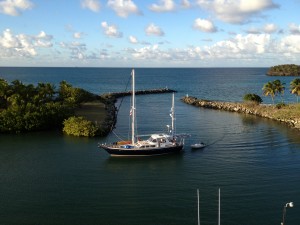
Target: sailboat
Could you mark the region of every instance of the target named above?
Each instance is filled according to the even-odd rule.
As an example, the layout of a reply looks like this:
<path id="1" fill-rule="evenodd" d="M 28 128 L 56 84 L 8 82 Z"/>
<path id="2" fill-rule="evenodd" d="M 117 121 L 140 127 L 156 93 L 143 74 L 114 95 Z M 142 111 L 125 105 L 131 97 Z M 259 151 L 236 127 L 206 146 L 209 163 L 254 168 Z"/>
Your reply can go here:
<path id="1" fill-rule="evenodd" d="M 175 123 L 174 98 L 174 92 L 172 98 L 172 104 L 171 113 L 170 113 L 172 125 L 167 127 L 169 128 L 167 133 L 159 133 L 147 135 L 149 138 L 145 140 L 141 140 L 140 138 L 135 135 L 136 120 L 135 119 L 136 114 L 135 95 L 135 72 L 133 68 L 131 73 L 132 79 L 132 104 L 130 109 L 131 123 L 131 140 L 127 141 L 123 141 L 115 142 L 111 144 L 99 144 L 99 148 L 106 150 L 111 156 L 146 156 L 161 155 L 180 152 L 184 146 L 184 139 L 189 135 L 183 134 L 179 135 L 175 133 L 175 128 L 174 121 Z"/>

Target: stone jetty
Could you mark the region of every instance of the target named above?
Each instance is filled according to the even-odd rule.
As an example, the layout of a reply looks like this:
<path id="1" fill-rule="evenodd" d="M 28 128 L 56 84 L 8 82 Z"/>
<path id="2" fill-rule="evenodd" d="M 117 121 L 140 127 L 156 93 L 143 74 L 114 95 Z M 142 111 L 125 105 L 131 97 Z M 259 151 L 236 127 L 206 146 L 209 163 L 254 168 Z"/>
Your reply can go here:
<path id="1" fill-rule="evenodd" d="M 199 107 L 218 110 L 222 110 L 232 112 L 243 113 L 262 117 L 267 118 L 281 122 L 285 123 L 291 127 L 295 128 L 300 129 L 300 117 L 299 113 L 300 104 L 291 104 L 281 108 L 278 108 L 273 105 L 260 105 L 253 103 L 224 102 L 220 101 L 213 101 L 195 98 L 191 96 L 187 96 L 180 99 L 185 103 Z"/>
<path id="2" fill-rule="evenodd" d="M 129 91 L 125 92 L 120 92 L 106 93 L 99 96 L 100 101 L 104 103 L 105 105 L 106 115 L 107 115 L 105 120 L 103 124 L 102 125 L 102 135 L 104 136 L 111 132 L 114 128 L 117 121 L 117 114 L 118 110 L 115 105 L 116 102 L 118 98 L 126 96 L 130 96 L 132 93 L 132 91 Z M 137 95 L 156 94 L 171 93 L 175 92 L 177 91 L 167 88 L 161 88 L 159 89 L 139 90 L 138 90 L 134 93 Z"/>
<path id="3" fill-rule="evenodd" d="M 176 92 L 177 91 L 167 88 L 159 88 L 161 89 L 156 89 L 142 90 L 138 90 L 134 93 L 137 95 L 155 94 L 170 93 Z M 127 91 L 125 92 L 116 92 L 103 94 L 102 97 L 107 98 L 117 98 L 131 95 L 132 93 L 132 91 Z"/>

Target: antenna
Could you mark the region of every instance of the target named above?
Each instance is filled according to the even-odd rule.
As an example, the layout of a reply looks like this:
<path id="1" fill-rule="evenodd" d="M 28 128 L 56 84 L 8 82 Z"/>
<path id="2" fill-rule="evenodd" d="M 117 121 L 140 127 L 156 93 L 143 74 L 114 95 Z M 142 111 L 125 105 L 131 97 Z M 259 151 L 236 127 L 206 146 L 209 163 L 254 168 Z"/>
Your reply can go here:
<path id="1" fill-rule="evenodd" d="M 220 225 L 220 203 L 221 205 L 220 200 L 220 187 L 219 190 L 219 197 L 218 201 L 219 199 L 218 212 L 218 225 Z"/>

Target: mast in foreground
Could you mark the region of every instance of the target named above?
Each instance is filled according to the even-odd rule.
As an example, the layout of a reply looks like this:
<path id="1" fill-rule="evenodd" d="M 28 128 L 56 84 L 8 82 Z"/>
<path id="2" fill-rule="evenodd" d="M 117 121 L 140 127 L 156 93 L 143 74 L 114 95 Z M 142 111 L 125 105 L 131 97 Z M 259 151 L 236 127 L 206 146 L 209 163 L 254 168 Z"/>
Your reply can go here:
<path id="1" fill-rule="evenodd" d="M 131 142 L 133 146 L 135 143 L 135 72 L 133 68 L 132 70 L 132 74 L 131 72 L 132 78 L 132 104 L 130 112 L 131 118 L 132 116 L 131 121 L 132 136 L 131 139 L 132 139 Z"/>

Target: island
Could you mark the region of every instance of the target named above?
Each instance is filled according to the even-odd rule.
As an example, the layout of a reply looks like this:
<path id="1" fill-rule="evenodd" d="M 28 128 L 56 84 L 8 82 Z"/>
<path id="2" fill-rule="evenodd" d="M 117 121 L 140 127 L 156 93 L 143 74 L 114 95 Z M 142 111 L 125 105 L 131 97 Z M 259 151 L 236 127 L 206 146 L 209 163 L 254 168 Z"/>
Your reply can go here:
<path id="1" fill-rule="evenodd" d="M 284 65 L 279 65 L 273 66 L 268 70 L 266 74 L 270 76 L 300 76 L 300 67 L 299 65 L 291 64 L 282 64 Z"/>

